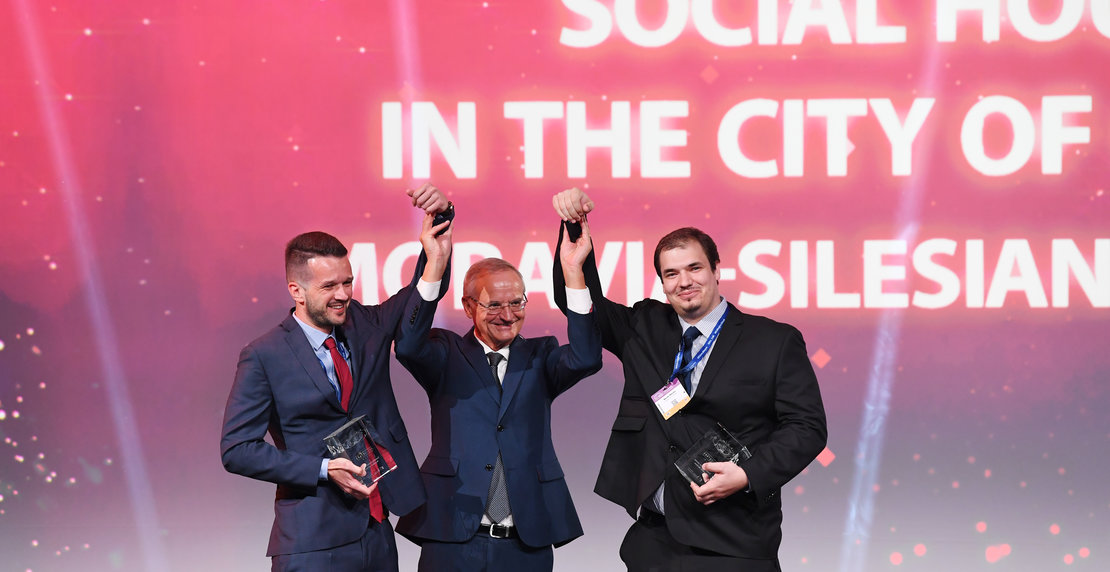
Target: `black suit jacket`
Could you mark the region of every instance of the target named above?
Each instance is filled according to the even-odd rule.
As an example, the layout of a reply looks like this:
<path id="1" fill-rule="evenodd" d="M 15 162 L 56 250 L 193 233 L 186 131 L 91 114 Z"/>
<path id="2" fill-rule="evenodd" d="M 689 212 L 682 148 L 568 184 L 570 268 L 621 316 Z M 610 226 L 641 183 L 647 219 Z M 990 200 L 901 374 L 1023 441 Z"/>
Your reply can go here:
<path id="1" fill-rule="evenodd" d="M 394 336 L 412 298 L 421 298 L 413 285 L 422 272 L 425 260 L 422 253 L 412 283 L 378 306 L 364 306 L 352 300 L 341 333 L 351 351 L 354 385 L 348 412 L 344 412 L 332 387 L 304 332 L 290 314 L 277 326 L 243 348 L 226 407 L 221 440 L 222 461 L 227 471 L 276 484 L 275 515 L 267 556 L 327 549 L 359 539 L 370 522 L 368 502 L 350 497 L 330 481 L 319 481 L 321 459 L 329 456 L 323 438 L 349 420 L 363 414 L 398 465 L 377 484 L 385 507 L 393 513 L 406 514 L 422 504 L 426 497 L 404 423 L 400 416 L 389 376 L 389 355 Z M 443 296 L 449 281 L 444 280 L 439 294 Z M 263 439 L 268 431 L 274 444 Z"/>
<path id="2" fill-rule="evenodd" d="M 605 349 L 622 360 L 625 380 L 620 403 L 594 492 L 625 508 L 632 517 L 665 479 L 664 505 L 668 529 L 674 538 L 687 545 L 738 557 L 757 559 L 777 559 L 782 519 L 780 489 L 819 454 L 828 439 L 820 390 L 801 335 L 794 327 L 765 318 L 743 313 L 730 304 L 724 324 L 689 404 L 665 421 L 649 397 L 667 382 L 682 335 L 677 315 L 669 304 L 647 299 L 630 308 L 604 298 L 592 254 L 584 267 Z M 689 485 L 672 463 L 718 421 L 747 445 L 753 457 L 740 463 L 750 479 L 751 492 L 739 492 L 705 507 L 696 500 Z M 560 266 L 556 263 L 554 288 L 560 308 L 566 309 L 561 293 L 564 282 Z"/>

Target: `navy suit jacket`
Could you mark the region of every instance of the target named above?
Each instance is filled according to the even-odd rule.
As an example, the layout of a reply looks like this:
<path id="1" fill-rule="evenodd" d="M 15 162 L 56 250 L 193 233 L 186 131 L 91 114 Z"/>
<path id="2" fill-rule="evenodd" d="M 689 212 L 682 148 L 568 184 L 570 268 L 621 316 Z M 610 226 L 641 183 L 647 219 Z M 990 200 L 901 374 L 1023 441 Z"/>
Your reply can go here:
<path id="1" fill-rule="evenodd" d="M 626 509 L 632 517 L 665 480 L 664 507 L 669 532 L 682 544 L 743 558 L 776 561 L 781 538 L 781 488 L 808 465 L 824 448 L 827 438 L 826 420 L 818 383 L 809 360 L 802 334 L 792 326 L 745 313 L 731 305 L 695 392 L 687 406 L 665 421 L 650 397 L 669 379 L 683 335 L 676 312 L 669 304 L 647 299 L 628 307 L 604 298 L 592 253 L 583 266 L 605 348 L 623 361 L 624 388 L 594 492 Z M 740 464 L 749 476 L 751 492 L 739 492 L 707 506 L 699 503 L 673 462 L 719 422 L 746 444 L 753 456 Z M 556 262 L 554 282 L 557 303 L 565 309 L 565 301 L 558 295 L 564 283 L 561 268 Z"/>
<path id="2" fill-rule="evenodd" d="M 430 401 L 432 446 L 420 470 L 428 495 L 428 503 L 400 519 L 396 530 L 417 543 L 424 539 L 458 543 L 474 537 L 483 516 L 494 463 L 501 451 L 513 521 L 522 542 L 533 547 L 565 544 L 583 533 L 552 442 L 550 422 L 552 400 L 585 377 L 598 371 L 602 365 L 600 337 L 592 315 L 568 314 L 568 345 L 560 346 L 553 336 L 529 339 L 518 336 L 512 343 L 501 392 L 482 348 L 471 330 L 465 337 L 443 329 L 430 329 L 436 303 L 423 301 L 412 319 L 402 324 L 396 344 L 397 357 L 427 392 Z"/>
<path id="3" fill-rule="evenodd" d="M 351 351 L 354 385 L 348 412 L 344 412 L 323 368 L 303 331 L 292 316 L 242 349 L 225 411 L 221 443 L 222 462 L 228 471 L 277 484 L 274 521 L 267 556 L 327 549 L 357 540 L 367 529 L 370 517 L 368 502 L 350 497 L 330 481 L 319 481 L 321 459 L 329 456 L 323 438 L 351 419 L 364 414 L 378 435 L 376 440 L 388 449 L 398 466 L 377 484 L 387 511 L 405 515 L 424 502 L 426 498 L 404 424 L 400 416 L 389 376 L 390 346 L 411 297 L 421 298 L 412 283 L 378 306 L 364 306 L 352 300 L 345 323 L 339 330 Z M 422 254 L 413 281 L 422 273 L 425 259 Z M 269 431 L 273 445 L 263 439 Z M 444 280 L 440 296 L 445 292 L 448 281 Z"/>

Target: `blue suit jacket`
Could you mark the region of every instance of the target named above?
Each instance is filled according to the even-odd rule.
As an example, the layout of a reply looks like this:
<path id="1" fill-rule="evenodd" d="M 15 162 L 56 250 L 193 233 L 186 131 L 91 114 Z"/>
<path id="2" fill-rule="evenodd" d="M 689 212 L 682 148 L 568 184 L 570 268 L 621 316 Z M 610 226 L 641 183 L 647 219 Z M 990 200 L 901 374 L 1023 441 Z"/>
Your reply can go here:
<path id="1" fill-rule="evenodd" d="M 323 368 L 300 327 L 291 314 L 283 322 L 242 349 L 235 378 L 225 410 L 221 444 L 222 461 L 227 471 L 277 484 L 274 521 L 267 556 L 326 549 L 354 541 L 366 531 L 370 515 L 367 501 L 351 498 L 331 482 L 318 480 L 322 457 L 330 457 L 322 439 L 350 419 L 364 414 L 399 467 L 384 477 L 378 485 L 386 509 L 404 515 L 423 503 L 426 498 L 405 426 L 399 414 L 389 375 L 389 354 L 394 335 L 411 298 L 421 299 L 411 284 L 378 306 L 364 306 L 352 300 L 342 332 L 351 351 L 354 385 L 348 412 L 344 412 Z M 413 282 L 421 273 L 425 259 L 422 254 Z M 269 431 L 273 445 L 263 440 Z"/>
<path id="2" fill-rule="evenodd" d="M 496 456 L 501 452 L 514 524 L 522 541 L 529 546 L 561 545 L 583 534 L 550 436 L 551 401 L 585 377 L 600 370 L 602 364 L 600 336 L 592 315 L 568 314 L 568 345 L 560 346 L 553 336 L 530 339 L 518 337 L 513 341 L 501 392 L 472 329 L 465 337 L 443 329 L 430 329 L 436 303 L 424 301 L 411 320 L 406 320 L 399 331 L 396 347 L 398 358 L 428 393 L 431 410 L 432 446 L 420 470 L 428 495 L 428 503 L 399 520 L 397 531 L 418 543 L 423 539 L 452 542 L 466 541 L 474 536 L 482 519 Z"/>

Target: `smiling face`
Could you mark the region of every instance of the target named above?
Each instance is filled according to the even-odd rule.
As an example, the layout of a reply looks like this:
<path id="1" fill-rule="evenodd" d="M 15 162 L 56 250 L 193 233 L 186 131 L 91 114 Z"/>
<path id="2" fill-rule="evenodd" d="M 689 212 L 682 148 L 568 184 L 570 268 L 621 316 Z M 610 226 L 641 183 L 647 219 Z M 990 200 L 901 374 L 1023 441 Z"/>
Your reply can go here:
<path id="1" fill-rule="evenodd" d="M 669 302 L 675 310 L 687 323 L 695 324 L 720 302 L 718 283 L 720 278 L 719 269 L 713 269 L 707 256 L 700 244 L 694 241 L 688 241 L 676 247 L 660 251 L 658 258 L 663 290 Z"/>
<path id="2" fill-rule="evenodd" d="M 333 328 L 344 323 L 352 294 L 353 274 L 349 260 L 345 257 L 316 256 L 307 261 L 297 280 L 288 282 L 290 294 L 296 303 L 295 314 L 304 322 L 324 332 L 331 332 Z"/>
<path id="3" fill-rule="evenodd" d="M 508 307 L 510 302 L 524 300 L 524 285 L 518 273 L 508 269 L 482 273 L 473 277 L 473 284 L 467 285 L 465 289 L 469 296 L 464 299 L 464 309 L 468 318 L 473 319 L 475 336 L 492 349 L 497 350 L 509 345 L 519 333 L 525 317 L 525 307 L 515 311 Z M 492 312 L 485 307 L 498 302 L 502 307 L 497 313 Z"/>

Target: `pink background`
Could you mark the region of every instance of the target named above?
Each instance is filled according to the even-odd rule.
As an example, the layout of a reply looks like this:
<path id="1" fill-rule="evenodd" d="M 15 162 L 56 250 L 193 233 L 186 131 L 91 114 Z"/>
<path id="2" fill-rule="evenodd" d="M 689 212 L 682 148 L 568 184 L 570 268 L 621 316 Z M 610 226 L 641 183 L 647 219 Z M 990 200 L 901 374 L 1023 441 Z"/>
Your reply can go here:
<path id="1" fill-rule="evenodd" d="M 460 179 L 435 151 L 430 177 L 458 206 L 456 242 L 488 242 L 517 264 L 528 242 L 553 243 L 557 231 L 549 196 L 573 184 L 587 189 L 599 204 L 592 218 L 596 242 L 644 242 L 644 290 L 652 288 L 651 251 L 660 235 L 679 226 L 696 225 L 717 238 L 724 268 L 737 269 L 740 249 L 758 239 L 781 241 L 784 253 L 761 261 L 789 281 L 789 241 L 809 241 L 810 304 L 796 309 L 787 301 L 755 311 L 802 329 L 822 387 L 829 421 L 829 452 L 784 489 L 783 570 L 1103 570 L 1110 564 L 1110 496 L 1104 477 L 1109 436 L 1105 302 L 1095 303 L 1073 280 L 1067 307 L 1052 307 L 1052 239 L 1071 239 L 1096 272 L 1098 292 L 1110 289 L 1110 251 L 1097 261 L 1095 240 L 1108 241 L 1107 38 L 1094 27 L 1088 8 L 1078 29 L 1059 41 L 1039 43 L 1021 37 L 1004 17 L 999 42 L 983 42 L 979 16 L 964 14 L 954 43 L 936 42 L 934 3 L 878 2 L 883 23 L 906 26 L 907 41 L 890 45 L 834 45 L 822 26 L 811 28 L 800 45 L 715 47 L 690 25 L 673 44 L 651 49 L 632 45 L 617 29 L 597 48 L 561 46 L 559 31 L 589 26 L 560 2 L 461 1 L 11 2 L 0 9 L 0 426 L 0 554 L 10 570 L 265 570 L 273 486 L 224 473 L 218 455 L 220 422 L 239 347 L 279 322 L 290 305 L 282 274 L 281 247 L 299 231 L 326 229 L 347 243 L 374 243 L 379 274 L 390 251 L 417 237 L 419 219 L 402 194 L 414 180 L 408 150 L 402 179 L 382 176 L 382 102 L 432 101 L 452 126 L 457 102 L 474 102 L 477 113 L 477 177 Z M 969 308 L 964 297 L 941 309 L 822 308 L 814 298 L 815 241 L 834 241 L 836 291 L 863 291 L 863 241 L 902 238 L 912 246 L 933 237 L 957 240 L 957 255 L 935 259 L 964 279 L 965 240 L 983 240 L 988 288 L 1005 239 L 1026 239 L 1051 307 L 1034 309 L 1022 291 L 1009 292 L 1000 308 Z M 731 106 L 748 99 L 890 98 L 903 118 L 915 96 L 937 100 L 916 142 L 911 176 L 891 176 L 890 149 L 873 113 L 848 123 L 854 150 L 844 178 L 825 175 L 825 127 L 817 118 L 806 121 L 805 177 L 752 179 L 730 172 L 717 153 L 717 125 Z M 641 100 L 687 100 L 690 115 L 667 125 L 690 132 L 687 145 L 666 151 L 666 159 L 691 162 L 689 178 L 641 178 L 634 135 L 632 177 L 612 178 L 608 151 L 590 151 L 585 178 L 569 178 L 563 120 L 545 123 L 545 176 L 524 178 L 521 122 L 501 117 L 505 101 L 585 101 L 593 130 L 607 128 L 611 101 L 631 101 L 634 125 Z M 591 491 L 620 392 L 620 365 L 606 353 L 606 367 L 555 403 L 555 440 L 587 534 L 556 552 L 556 570 L 620 570 L 617 549 L 630 519 Z M 1062 175 L 1041 174 L 1039 139 L 1031 162 L 1011 175 L 989 178 L 971 168 L 959 145 L 962 118 L 981 96 L 1017 98 L 1039 120 L 1044 95 L 1090 96 L 1092 112 L 1069 115 L 1068 124 L 1089 127 L 1089 143 L 1065 146 Z M 394 383 L 418 458 L 428 448 L 427 405 L 415 382 L 395 363 Z M 763 118 L 745 128 L 740 141 L 752 158 L 781 160 L 782 121 Z M 564 322 L 534 287 L 525 334 L 565 337 Z M 716 2 L 722 25 L 754 25 L 755 2 Z M 997 115 L 988 122 L 987 153 L 999 158 L 1014 141 Z M 730 301 L 763 288 L 742 270 L 720 287 Z M 907 279 L 885 282 L 888 292 L 936 291 L 910 266 Z M 667 14 L 665 1 L 638 1 L 643 26 L 656 29 Z M 465 330 L 465 316 L 444 302 L 440 325 Z M 1034 14 L 1045 23 L 1057 16 L 1060 2 L 1035 1 Z M 415 570 L 416 547 L 399 538 L 402 570 Z M 610 296 L 625 302 L 624 250 Z M 855 2 L 843 2 L 853 32 Z M 791 8 L 781 1 L 780 33 Z"/>

